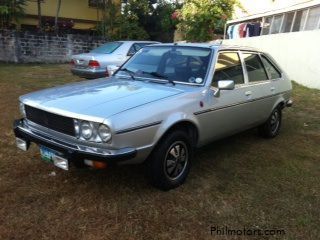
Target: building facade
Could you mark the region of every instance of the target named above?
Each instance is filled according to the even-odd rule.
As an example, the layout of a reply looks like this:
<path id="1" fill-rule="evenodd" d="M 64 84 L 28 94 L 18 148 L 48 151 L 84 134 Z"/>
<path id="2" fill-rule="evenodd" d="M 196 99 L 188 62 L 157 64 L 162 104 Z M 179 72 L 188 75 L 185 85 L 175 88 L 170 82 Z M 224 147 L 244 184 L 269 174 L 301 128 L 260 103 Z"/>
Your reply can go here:
<path id="1" fill-rule="evenodd" d="M 291 79 L 307 87 L 320 89 L 320 49 L 319 45 L 320 41 L 320 0 L 312 0 L 308 1 L 304 1 L 287 6 L 245 16 L 228 21 L 226 25 L 224 44 L 227 44 L 254 47 L 271 54 L 288 74 Z M 263 0 L 258 2 L 262 4 Z"/>
<path id="2" fill-rule="evenodd" d="M 97 24 L 104 18 L 105 7 L 107 0 L 62 0 L 61 3 L 59 13 L 59 24 L 62 28 L 66 27 L 82 31 L 89 31 L 95 28 Z M 29 0 L 26 5 L 25 10 L 26 15 L 19 21 L 20 28 L 25 29 L 32 29 L 37 27 L 39 22 L 38 17 L 38 0 Z M 42 24 L 44 25 L 53 26 L 55 17 L 57 10 L 58 4 L 58 0 L 40 0 L 41 8 Z M 120 13 L 121 5 L 121 0 L 111 0 L 117 7 Z"/>

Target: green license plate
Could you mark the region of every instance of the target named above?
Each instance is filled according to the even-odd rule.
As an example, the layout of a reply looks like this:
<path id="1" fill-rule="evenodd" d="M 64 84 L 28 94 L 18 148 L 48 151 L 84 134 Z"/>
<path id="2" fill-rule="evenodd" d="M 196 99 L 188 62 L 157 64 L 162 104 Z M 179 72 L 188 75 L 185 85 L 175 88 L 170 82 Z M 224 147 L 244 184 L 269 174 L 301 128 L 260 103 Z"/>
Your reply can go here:
<path id="1" fill-rule="evenodd" d="M 69 168 L 69 163 L 68 159 L 65 158 L 62 153 L 59 152 L 51 149 L 44 146 L 40 146 L 40 152 L 42 160 L 43 160 L 47 162 L 52 163 L 56 166 L 65 170 L 68 170 Z"/>

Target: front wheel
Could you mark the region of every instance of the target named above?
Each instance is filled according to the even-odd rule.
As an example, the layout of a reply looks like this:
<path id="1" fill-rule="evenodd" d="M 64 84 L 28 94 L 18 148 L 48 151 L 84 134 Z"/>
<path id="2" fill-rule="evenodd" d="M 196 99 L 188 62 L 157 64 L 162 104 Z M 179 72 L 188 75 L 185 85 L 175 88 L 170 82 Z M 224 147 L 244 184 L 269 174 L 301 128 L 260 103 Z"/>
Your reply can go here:
<path id="1" fill-rule="evenodd" d="M 263 137 L 268 138 L 273 138 L 277 136 L 279 134 L 282 120 L 282 113 L 280 107 L 276 107 L 278 108 L 275 108 L 268 119 L 264 124 L 259 127 L 259 132 Z"/>
<path id="2" fill-rule="evenodd" d="M 147 169 L 150 181 L 152 185 L 162 190 L 169 190 L 175 188 L 184 183 L 188 175 L 190 169 L 191 159 L 193 153 L 193 149 L 190 141 L 187 134 L 184 131 L 178 130 L 169 134 L 161 140 L 162 141 L 158 144 L 148 160 L 147 165 Z"/>

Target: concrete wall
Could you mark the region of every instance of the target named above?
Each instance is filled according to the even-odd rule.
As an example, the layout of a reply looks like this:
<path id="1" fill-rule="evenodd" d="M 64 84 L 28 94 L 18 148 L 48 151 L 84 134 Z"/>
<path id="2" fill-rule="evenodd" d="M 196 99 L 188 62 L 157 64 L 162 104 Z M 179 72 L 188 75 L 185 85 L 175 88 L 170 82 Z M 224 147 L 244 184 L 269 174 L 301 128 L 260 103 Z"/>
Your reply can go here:
<path id="1" fill-rule="evenodd" d="M 279 64 L 287 73 L 291 79 L 307 87 L 320 89 L 320 30 L 316 30 L 312 31 L 309 31 L 286 33 L 239 39 L 225 40 L 222 42 L 225 44 L 246 46 L 255 47 L 272 55 Z"/>
<path id="2" fill-rule="evenodd" d="M 76 54 L 90 51 L 92 49 L 97 47 L 106 42 L 106 40 L 99 37 L 95 37 L 69 34 L 68 35 L 60 36 L 44 34 L 32 34 L 27 32 L 23 33 L 12 31 L 0 31 L 0 61 L 6 62 L 25 63 L 33 63 L 37 62 L 42 63 L 57 63 L 70 62 L 72 54 Z"/>

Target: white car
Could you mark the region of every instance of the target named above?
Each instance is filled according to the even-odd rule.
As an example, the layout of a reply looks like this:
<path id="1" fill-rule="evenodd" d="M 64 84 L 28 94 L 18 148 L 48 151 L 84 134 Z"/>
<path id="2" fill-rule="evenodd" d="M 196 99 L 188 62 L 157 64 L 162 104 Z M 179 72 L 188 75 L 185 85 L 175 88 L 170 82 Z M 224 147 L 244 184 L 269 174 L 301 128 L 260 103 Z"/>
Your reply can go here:
<path id="1" fill-rule="evenodd" d="M 72 64 L 71 72 L 75 75 L 89 79 L 93 79 L 97 78 L 106 77 L 113 74 L 120 66 L 138 51 L 142 48 L 147 45 L 158 43 L 159 42 L 147 41 L 117 41 L 115 42 L 109 42 L 87 53 L 80 54 L 72 56 L 71 64 Z"/>

